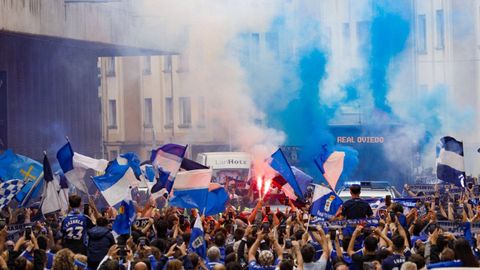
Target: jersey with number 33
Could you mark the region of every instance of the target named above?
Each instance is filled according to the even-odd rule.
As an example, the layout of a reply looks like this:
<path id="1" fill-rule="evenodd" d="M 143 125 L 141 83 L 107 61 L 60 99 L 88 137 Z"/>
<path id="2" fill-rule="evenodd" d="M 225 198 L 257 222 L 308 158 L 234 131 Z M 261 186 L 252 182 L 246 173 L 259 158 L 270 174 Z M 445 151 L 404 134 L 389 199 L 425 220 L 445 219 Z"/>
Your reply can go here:
<path id="1" fill-rule="evenodd" d="M 62 228 L 61 228 L 63 235 L 64 240 L 84 240 L 88 229 L 94 226 L 89 217 L 85 216 L 84 214 L 71 212 L 64 219 L 62 223 Z"/>

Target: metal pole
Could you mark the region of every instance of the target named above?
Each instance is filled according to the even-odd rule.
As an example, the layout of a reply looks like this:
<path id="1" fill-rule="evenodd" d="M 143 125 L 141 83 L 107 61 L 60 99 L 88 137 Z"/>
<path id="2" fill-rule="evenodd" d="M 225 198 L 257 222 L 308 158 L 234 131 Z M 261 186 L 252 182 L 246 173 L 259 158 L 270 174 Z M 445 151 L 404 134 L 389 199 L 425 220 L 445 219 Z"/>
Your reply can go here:
<path id="1" fill-rule="evenodd" d="M 171 142 L 173 142 L 175 134 L 174 130 L 175 128 L 175 123 L 174 118 L 175 120 L 174 100 L 175 102 L 174 95 L 173 76 L 173 62 L 172 55 L 169 55 L 170 73 L 170 86 L 172 102 L 171 106 L 172 112 L 172 135 Z"/>

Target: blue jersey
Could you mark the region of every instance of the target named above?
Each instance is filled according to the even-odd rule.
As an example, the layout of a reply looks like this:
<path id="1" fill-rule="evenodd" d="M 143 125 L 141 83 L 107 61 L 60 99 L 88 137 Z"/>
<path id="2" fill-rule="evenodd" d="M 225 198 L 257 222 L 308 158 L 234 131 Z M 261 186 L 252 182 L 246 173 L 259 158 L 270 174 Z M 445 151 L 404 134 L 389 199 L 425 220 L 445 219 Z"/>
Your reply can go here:
<path id="1" fill-rule="evenodd" d="M 86 241 L 87 231 L 94 226 L 92 222 L 89 217 L 77 211 L 72 211 L 66 216 L 62 222 L 61 226 L 62 236 L 63 234 L 64 247 L 71 249 L 75 253 L 86 253 Z"/>

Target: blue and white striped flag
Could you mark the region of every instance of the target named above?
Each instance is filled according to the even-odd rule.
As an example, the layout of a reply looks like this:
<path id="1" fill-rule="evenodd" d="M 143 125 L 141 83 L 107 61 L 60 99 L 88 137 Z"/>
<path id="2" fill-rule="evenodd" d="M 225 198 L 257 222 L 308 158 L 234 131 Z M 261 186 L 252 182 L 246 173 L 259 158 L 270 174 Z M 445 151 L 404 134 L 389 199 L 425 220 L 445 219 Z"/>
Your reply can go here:
<path id="1" fill-rule="evenodd" d="M 152 150 L 151 161 L 154 168 L 158 170 L 159 174 L 157 181 L 151 190 L 151 195 L 155 198 L 170 193 L 177 173 L 181 166 L 182 162 L 187 146 L 185 146 L 174 144 L 167 144 L 155 150 Z"/>
<path id="2" fill-rule="evenodd" d="M 135 154 L 131 153 L 121 155 L 109 163 L 104 175 L 93 177 L 93 181 L 109 205 L 114 206 L 130 196 L 131 196 L 131 188 L 137 184 L 136 171 L 140 171 L 139 162 L 134 162 L 134 160 L 138 159 Z"/>
<path id="3" fill-rule="evenodd" d="M 459 141 L 452 137 L 447 136 L 440 139 L 440 142 L 437 146 L 437 178 L 443 181 L 448 182 L 455 185 L 465 187 L 465 173 L 464 158 L 463 143 Z"/>
<path id="4" fill-rule="evenodd" d="M 15 198 L 16 194 L 21 190 L 24 185 L 24 184 L 23 180 L 13 179 L 15 180 L 11 180 L 4 182 L 0 183 L 0 209 L 8 205 L 13 198 Z"/>

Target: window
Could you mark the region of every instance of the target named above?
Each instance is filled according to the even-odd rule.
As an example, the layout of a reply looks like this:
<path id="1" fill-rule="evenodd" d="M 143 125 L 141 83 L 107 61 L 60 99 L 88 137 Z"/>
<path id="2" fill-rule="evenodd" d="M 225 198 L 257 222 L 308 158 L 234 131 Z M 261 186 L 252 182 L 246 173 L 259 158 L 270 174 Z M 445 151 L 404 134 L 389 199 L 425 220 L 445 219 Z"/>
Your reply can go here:
<path id="1" fill-rule="evenodd" d="M 189 62 L 188 55 L 184 54 L 180 54 L 182 55 L 179 55 L 179 72 L 185 72 L 189 70 Z"/>
<path id="2" fill-rule="evenodd" d="M 151 57 L 149 56 L 145 56 L 143 59 L 143 74 L 146 75 L 150 75 L 151 73 Z"/>
<path id="3" fill-rule="evenodd" d="M 106 62 L 106 75 L 110 77 L 111 77 L 115 76 L 115 57 L 107 57 Z"/>
<path id="4" fill-rule="evenodd" d="M 111 150 L 109 153 L 109 158 L 108 156 L 109 160 L 111 160 L 116 159 L 118 156 L 118 151 L 116 150 Z"/>
<path id="5" fill-rule="evenodd" d="M 167 55 L 165 56 L 164 57 L 164 71 L 167 72 L 171 72 L 172 70 L 172 55 Z"/>
<path id="6" fill-rule="evenodd" d="M 180 97 L 179 100 L 179 104 L 180 122 L 179 127 L 182 128 L 187 128 L 191 127 L 191 104 L 190 97 Z"/>
<path id="7" fill-rule="evenodd" d="M 439 49 L 444 49 L 444 14 L 443 10 L 436 10 L 436 48 Z"/>
<path id="8" fill-rule="evenodd" d="M 252 33 L 251 36 L 251 51 L 250 56 L 254 58 L 258 58 L 259 54 L 260 44 L 260 38 L 259 33 Z"/>
<path id="9" fill-rule="evenodd" d="M 167 97 L 166 99 L 165 97 L 165 128 L 172 128 L 173 126 L 173 104 L 172 99 L 171 97 Z"/>
<path id="10" fill-rule="evenodd" d="M 348 23 L 343 23 L 342 26 L 342 35 L 345 41 L 346 42 L 350 42 L 350 24 Z"/>
<path id="11" fill-rule="evenodd" d="M 150 98 L 145 98 L 144 103 L 144 127 L 149 128 L 150 128 L 153 126 L 152 117 L 152 99 Z"/>
<path id="12" fill-rule="evenodd" d="M 350 40 L 350 25 L 348 22 L 342 24 L 342 31 L 343 45 L 343 49 L 346 54 L 349 50 L 351 41 Z"/>
<path id="13" fill-rule="evenodd" d="M 108 105 L 108 128 L 115 129 L 113 128 L 117 128 L 117 115 L 116 100 L 109 100 Z"/>
<path id="14" fill-rule="evenodd" d="M 426 15 L 422 14 L 424 15 L 418 15 L 418 23 L 417 42 L 417 52 L 421 54 L 426 54 L 427 50 L 426 29 Z"/>
<path id="15" fill-rule="evenodd" d="M 265 36 L 266 42 L 269 50 L 273 52 L 274 55 L 278 57 L 279 55 L 279 37 L 277 32 L 267 32 Z"/>
<path id="16" fill-rule="evenodd" d="M 205 99 L 202 95 L 202 97 L 199 97 L 198 102 L 198 126 L 202 128 L 205 127 L 205 121 L 206 117 L 205 108 Z"/>
<path id="17" fill-rule="evenodd" d="M 247 33 L 241 33 L 240 36 L 241 43 L 242 45 L 240 49 L 240 53 L 242 57 L 241 59 L 244 61 L 249 59 L 250 51 L 249 53 L 250 35 Z"/>

